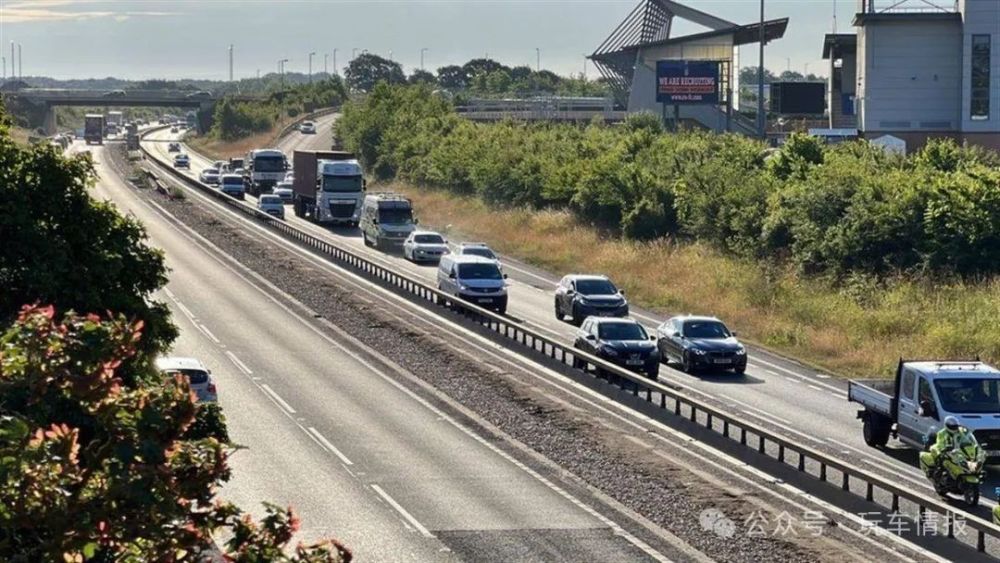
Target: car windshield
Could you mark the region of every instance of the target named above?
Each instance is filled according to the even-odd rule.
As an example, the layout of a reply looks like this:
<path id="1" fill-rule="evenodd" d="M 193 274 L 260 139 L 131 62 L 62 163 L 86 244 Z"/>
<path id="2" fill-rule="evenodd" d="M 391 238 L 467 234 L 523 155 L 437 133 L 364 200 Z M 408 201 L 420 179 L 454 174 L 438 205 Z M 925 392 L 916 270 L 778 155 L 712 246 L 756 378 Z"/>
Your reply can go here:
<path id="1" fill-rule="evenodd" d="M 360 175 L 356 176 L 323 176 L 323 192 L 361 192 L 363 185 L 362 177 Z"/>
<path id="2" fill-rule="evenodd" d="M 412 211 L 408 208 L 395 208 L 393 209 L 380 209 L 378 213 L 379 222 L 383 224 L 395 225 L 412 223 Z"/>
<path id="3" fill-rule="evenodd" d="M 281 172 L 285 170 L 285 162 L 283 157 L 258 157 L 254 159 L 254 170 L 258 172 Z"/>
<path id="4" fill-rule="evenodd" d="M 279 197 L 272 195 L 262 195 L 259 203 L 266 204 L 282 204 L 281 200 Z"/>
<path id="5" fill-rule="evenodd" d="M 226 185 L 242 185 L 243 183 L 242 178 L 223 177 L 222 182 Z"/>
<path id="6" fill-rule="evenodd" d="M 647 340 L 648 336 L 643 327 L 637 323 L 630 323 L 615 322 L 611 323 L 601 323 L 598 328 L 598 335 L 601 340 L 610 341 L 633 340 Z"/>
<path id="7" fill-rule="evenodd" d="M 576 281 L 576 291 L 583 295 L 612 295 L 618 292 L 617 288 L 609 281 L 604 279 L 581 279 Z"/>
<path id="8" fill-rule="evenodd" d="M 476 263 L 472 264 L 459 264 L 458 267 L 459 278 L 465 280 L 481 279 L 482 280 L 498 280 L 502 279 L 502 275 L 496 265 L 491 263 Z"/>
<path id="9" fill-rule="evenodd" d="M 496 259 L 495 255 L 490 249 L 483 247 L 465 247 L 462 252 L 464 254 L 484 257 L 490 259 Z"/>
<path id="10" fill-rule="evenodd" d="M 414 242 L 424 244 L 443 244 L 444 242 L 443 238 L 439 235 L 433 234 L 423 234 L 419 235 L 414 235 Z"/>
<path id="11" fill-rule="evenodd" d="M 944 410 L 948 412 L 962 414 L 1000 414 L 1000 379 L 974 378 L 942 378 L 935 380 L 934 384 L 939 398 Z"/>
<path id="12" fill-rule="evenodd" d="M 188 376 L 191 385 L 203 384 L 207 382 L 209 377 L 206 371 L 196 369 L 169 369 L 163 371 L 166 375 L 171 376 L 177 374 Z"/>
<path id="13" fill-rule="evenodd" d="M 689 321 L 684 323 L 683 334 L 687 338 L 721 339 L 729 338 L 731 335 L 725 325 L 718 321 Z"/>

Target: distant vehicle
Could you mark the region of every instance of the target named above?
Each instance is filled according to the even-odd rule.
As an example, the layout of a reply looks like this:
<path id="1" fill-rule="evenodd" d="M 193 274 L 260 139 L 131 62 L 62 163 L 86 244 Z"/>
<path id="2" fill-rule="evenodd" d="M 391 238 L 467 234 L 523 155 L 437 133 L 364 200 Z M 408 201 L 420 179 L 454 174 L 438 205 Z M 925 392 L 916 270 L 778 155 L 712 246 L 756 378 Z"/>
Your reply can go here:
<path id="1" fill-rule="evenodd" d="M 283 203 L 294 203 L 294 191 L 291 183 L 285 182 L 279 182 L 272 191 L 272 193 L 282 199 Z"/>
<path id="2" fill-rule="evenodd" d="M 244 181 L 247 190 L 251 195 L 258 196 L 263 193 L 269 193 L 276 183 L 282 180 L 288 167 L 287 160 L 283 152 L 277 149 L 258 149 L 249 151 L 244 161 Z"/>
<path id="3" fill-rule="evenodd" d="M 156 367 L 162 373 L 168 376 L 179 375 L 184 376 L 188 379 L 191 390 L 196 394 L 198 402 L 217 402 L 217 390 L 210 371 L 198 359 L 185 357 L 165 357 L 156 360 Z"/>
<path id="4" fill-rule="evenodd" d="M 257 209 L 263 212 L 280 219 L 284 219 L 284 203 L 279 196 L 271 194 L 262 194 L 258 199 Z"/>
<path id="5" fill-rule="evenodd" d="M 245 198 L 245 187 L 243 181 L 243 177 L 233 174 L 225 174 L 220 177 L 219 185 L 220 191 L 237 199 L 244 200 Z"/>
<path id="6" fill-rule="evenodd" d="M 315 124 L 311 121 L 303 121 L 299 127 L 299 131 L 304 134 L 316 134 L 316 128 Z"/>
<path id="7" fill-rule="evenodd" d="M 848 382 L 848 400 L 860 404 L 864 409 L 857 411 L 857 417 L 863 421 L 863 438 L 870 447 L 883 447 L 891 436 L 914 448 L 923 449 L 925 437 L 932 440 L 947 416 L 955 416 L 961 424 L 969 429 L 986 452 L 987 463 L 996 464 L 1000 461 L 1000 370 L 979 361 L 958 361 L 940 360 L 912 361 L 902 360 L 898 363 L 894 379 L 852 380 Z"/>
<path id="8" fill-rule="evenodd" d="M 168 152 L 180 152 L 181 148 L 181 147 L 180 143 L 176 142 L 170 142 L 168 145 Z"/>
<path id="9" fill-rule="evenodd" d="M 436 262 L 440 260 L 442 256 L 450 252 L 447 241 L 441 234 L 430 231 L 413 231 L 403 243 L 403 252 L 404 258 L 414 262 Z"/>
<path id="10" fill-rule="evenodd" d="M 481 307 L 494 310 L 500 314 L 506 314 L 508 298 L 505 276 L 499 269 L 495 262 L 478 256 L 462 256 L 446 254 L 441 257 L 437 272 L 437 284 L 440 291 L 459 299 L 473 303 Z"/>
<path id="11" fill-rule="evenodd" d="M 175 156 L 174 159 L 173 164 L 175 168 L 181 168 L 190 169 L 190 160 L 188 155 L 182 153 Z"/>
<path id="12" fill-rule="evenodd" d="M 460 255 L 471 255 L 480 256 L 489 259 L 494 260 L 503 271 L 502 263 L 497 255 L 485 243 L 477 242 L 461 242 L 455 252 Z"/>
<path id="13" fill-rule="evenodd" d="M 216 185 L 219 184 L 220 174 L 218 170 L 214 168 L 205 168 L 199 175 L 199 180 L 204 183 L 212 185 Z"/>
<path id="14" fill-rule="evenodd" d="M 228 162 L 231 170 L 241 169 L 244 168 L 244 158 L 230 158 Z"/>
<path id="15" fill-rule="evenodd" d="M 567 315 L 571 316 L 573 324 L 579 325 L 587 316 L 627 317 L 629 313 L 628 305 L 623 292 L 616 287 L 606 276 L 598 275 L 582 275 L 574 274 L 564 276 L 557 287 L 554 298 L 554 309 L 556 318 L 561 320 Z"/>
<path id="16" fill-rule="evenodd" d="M 212 97 L 212 93 L 208 91 L 197 91 L 186 95 L 185 97 L 191 99 L 199 99 L 210 98 Z"/>
<path id="17" fill-rule="evenodd" d="M 175 125 L 176 126 L 172 126 L 170 130 L 171 133 L 177 133 L 179 132 L 179 128 Z"/>
<path id="18" fill-rule="evenodd" d="M 416 228 L 417 221 L 413 216 L 411 202 L 405 197 L 391 193 L 378 193 L 365 196 L 361 213 L 359 224 L 365 244 L 377 248 L 399 248 L 406 239 Z"/>
<path id="19" fill-rule="evenodd" d="M 103 144 L 103 139 L 105 127 L 105 116 L 102 114 L 85 114 L 84 139 L 87 145 L 94 144 Z"/>
<path id="20" fill-rule="evenodd" d="M 185 117 L 186 122 L 185 124 L 187 128 L 192 129 L 197 128 L 198 120 L 197 113 L 192 111 L 187 113 Z"/>
<path id="21" fill-rule="evenodd" d="M 112 90 L 107 92 L 102 95 L 104 97 L 113 97 L 115 98 L 120 97 L 124 97 L 127 95 L 125 91 L 120 89 L 118 90 Z"/>
<path id="22" fill-rule="evenodd" d="M 630 318 L 605 318 L 592 316 L 585 319 L 577 333 L 573 347 L 632 371 L 641 373 L 654 380 L 658 378 L 660 356 L 653 338 L 649 336 L 642 325 Z M 582 360 L 574 359 L 574 367 L 583 368 L 586 363 Z"/>
<path id="23" fill-rule="evenodd" d="M 109 126 L 113 125 L 117 128 L 123 128 L 125 123 L 123 112 L 119 111 L 108 111 L 107 116 L 106 122 Z"/>
<path id="24" fill-rule="evenodd" d="M 657 345 L 664 362 L 674 361 L 679 364 L 682 371 L 690 373 L 700 369 L 718 369 L 731 370 L 738 374 L 744 374 L 747 367 L 747 353 L 745 348 L 736 338 L 736 334 L 732 332 L 719 320 L 713 317 L 683 316 L 676 316 L 662 323 L 657 329 Z"/>
<path id="25" fill-rule="evenodd" d="M 307 217 L 318 223 L 335 224 L 344 224 L 356 227 L 359 223 L 366 182 L 360 165 L 352 153 L 329 151 L 297 151 L 293 155 L 293 163 L 298 173 L 292 175 L 292 181 L 286 175 L 282 183 L 291 182 L 294 193 L 294 212 L 297 217 Z"/>

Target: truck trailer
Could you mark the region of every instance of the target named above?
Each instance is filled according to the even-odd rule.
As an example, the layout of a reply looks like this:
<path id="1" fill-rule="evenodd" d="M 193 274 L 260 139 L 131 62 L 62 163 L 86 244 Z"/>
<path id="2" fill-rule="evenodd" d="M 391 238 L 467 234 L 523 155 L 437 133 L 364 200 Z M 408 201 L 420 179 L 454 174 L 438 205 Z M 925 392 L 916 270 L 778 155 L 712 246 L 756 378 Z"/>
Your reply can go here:
<path id="1" fill-rule="evenodd" d="M 366 183 L 362 169 L 354 154 L 341 151 L 295 151 L 293 155 L 293 168 L 295 172 L 293 184 L 293 208 L 297 217 L 307 217 L 313 221 L 319 223 L 348 225 L 354 227 L 358 225 Z"/>
<path id="2" fill-rule="evenodd" d="M 103 140 L 105 127 L 105 118 L 103 114 L 85 114 L 84 139 L 87 145 L 94 144 L 103 144 Z"/>

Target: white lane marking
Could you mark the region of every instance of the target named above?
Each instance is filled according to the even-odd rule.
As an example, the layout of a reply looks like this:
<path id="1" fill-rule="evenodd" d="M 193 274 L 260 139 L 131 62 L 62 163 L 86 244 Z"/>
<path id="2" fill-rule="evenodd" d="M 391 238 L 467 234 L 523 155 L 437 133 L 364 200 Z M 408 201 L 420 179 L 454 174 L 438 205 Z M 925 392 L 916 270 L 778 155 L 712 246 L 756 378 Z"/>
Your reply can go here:
<path id="1" fill-rule="evenodd" d="M 791 370 L 777 364 L 764 360 L 759 357 L 754 357 L 753 362 L 758 362 L 779 371 L 790 374 L 796 377 L 805 377 L 801 373 Z M 842 396 L 846 396 L 846 393 L 844 389 L 822 382 L 815 382 L 818 384 L 828 389 L 836 392 Z"/>
<path id="2" fill-rule="evenodd" d="M 749 410 L 743 409 L 742 412 L 746 414 L 766 421 L 784 430 L 816 443 L 820 443 L 820 440 L 809 435 L 792 428 L 788 425 L 773 419 L 769 415 L 758 414 Z"/>
<path id="3" fill-rule="evenodd" d="M 254 374 L 232 351 L 227 350 L 226 349 L 225 353 L 234 364 L 244 373 L 248 376 Z"/>
<path id="4" fill-rule="evenodd" d="M 339 458 L 345 465 L 353 465 L 353 463 L 337 448 L 330 442 L 314 427 L 308 427 L 308 432 L 312 434 L 320 443 L 324 447 Z"/>
<path id="5" fill-rule="evenodd" d="M 387 502 L 410 524 L 423 536 L 429 538 L 434 538 L 435 536 L 386 492 L 378 484 L 370 484 L 371 488 Z"/>
<path id="6" fill-rule="evenodd" d="M 814 384 L 810 384 L 812 383 L 808 384 L 807 385 L 807 386 L 821 392 L 826 393 L 826 391 L 820 387 Z"/>
<path id="7" fill-rule="evenodd" d="M 163 290 L 166 295 L 172 300 L 175 300 L 175 297 L 173 293 L 168 287 L 164 287 Z"/>
<path id="8" fill-rule="evenodd" d="M 175 303 L 177 306 L 193 323 L 197 324 L 195 315 L 180 301 L 175 299 Z"/>
<path id="9" fill-rule="evenodd" d="M 217 344 L 221 344 L 221 342 L 205 325 L 201 324 L 196 324 L 196 327 Z"/>
<path id="10" fill-rule="evenodd" d="M 786 376 L 780 376 L 782 377 L 788 381 L 794 383 L 799 384 L 803 383 L 803 381 L 797 378 L 790 377 Z"/>
<path id="11" fill-rule="evenodd" d="M 276 403 L 290 414 L 294 414 L 297 412 L 284 400 L 267 384 L 261 384 L 260 386 Z"/>
<path id="12" fill-rule="evenodd" d="M 815 376 L 821 379 L 829 379 L 832 377 L 831 376 L 826 374 L 820 373 L 819 374 L 818 372 L 814 374 Z"/>

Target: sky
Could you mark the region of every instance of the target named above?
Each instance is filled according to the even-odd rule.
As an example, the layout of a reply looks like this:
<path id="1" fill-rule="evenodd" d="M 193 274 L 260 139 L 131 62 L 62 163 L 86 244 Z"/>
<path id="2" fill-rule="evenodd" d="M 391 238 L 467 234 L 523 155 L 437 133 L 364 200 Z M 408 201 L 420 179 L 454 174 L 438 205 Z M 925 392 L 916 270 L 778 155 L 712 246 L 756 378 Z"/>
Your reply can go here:
<path id="1" fill-rule="evenodd" d="M 584 55 L 591 53 L 632 9 L 639 0 L 362 0 L 0 0 L 0 49 L 10 74 L 10 42 L 20 43 L 24 76 L 41 75 L 62 78 L 118 77 L 132 79 L 163 78 L 227 79 L 228 75 L 228 46 L 234 44 L 234 72 L 236 79 L 276 71 L 278 59 L 289 59 L 285 70 L 307 72 L 309 52 L 314 52 L 313 71 L 333 70 L 334 58 L 342 70 L 354 52 L 366 50 L 400 62 L 408 72 L 420 67 L 421 48 L 428 70 L 486 55 L 508 65 L 535 65 L 540 54 L 541 66 L 565 75 L 585 71 Z M 790 17 L 787 34 L 767 47 L 766 66 L 777 71 L 789 69 L 825 74 L 821 56 L 823 35 L 831 31 L 835 5 L 839 32 L 848 31 L 859 0 L 766 0 L 766 18 Z M 759 0 L 681 0 L 685 4 L 740 24 L 754 23 L 759 16 Z M 673 35 L 703 31 L 695 26 L 676 23 Z M 756 46 L 744 49 L 744 64 L 756 58 Z M 587 62 L 588 77 L 597 77 L 596 70 Z"/>

